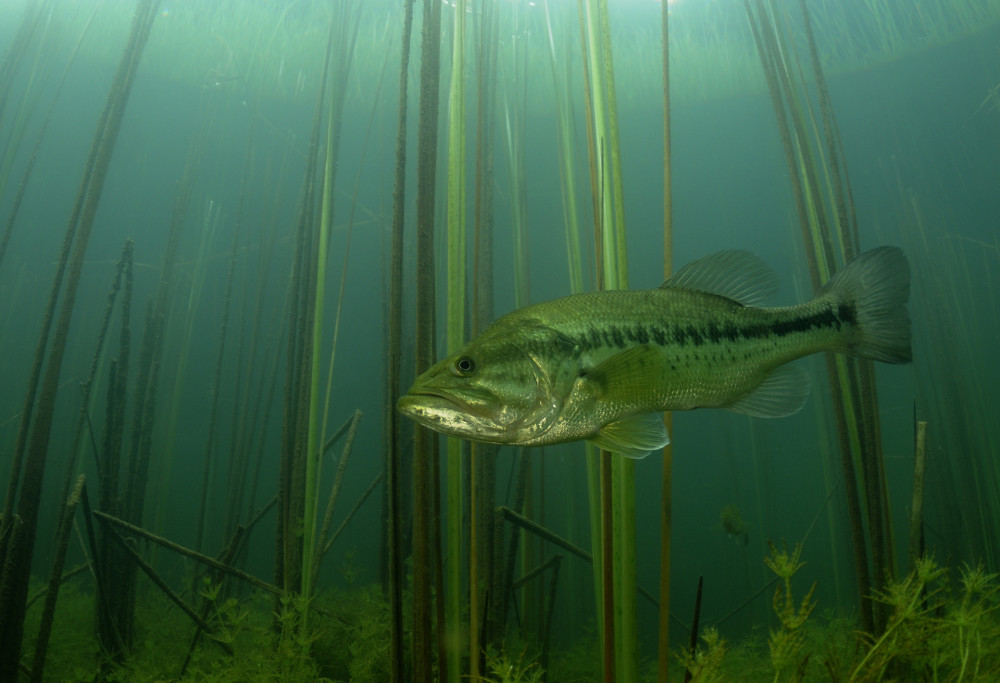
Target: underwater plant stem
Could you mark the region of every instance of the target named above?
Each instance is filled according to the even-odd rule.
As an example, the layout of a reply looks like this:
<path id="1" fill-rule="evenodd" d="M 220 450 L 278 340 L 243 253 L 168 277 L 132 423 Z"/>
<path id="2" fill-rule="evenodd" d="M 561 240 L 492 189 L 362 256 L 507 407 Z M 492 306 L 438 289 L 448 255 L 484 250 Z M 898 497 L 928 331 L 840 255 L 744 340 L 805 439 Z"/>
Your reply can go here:
<path id="1" fill-rule="evenodd" d="M 472 333 L 479 334 L 493 319 L 494 276 L 495 194 L 495 131 L 499 19 L 499 7 L 494 3 L 486 3 L 482 8 L 478 37 L 477 63 L 476 144 L 474 205 Z M 470 516 L 472 520 L 470 535 L 470 585 L 469 675 L 474 680 L 480 675 L 487 647 L 500 645 L 500 629 L 497 625 L 496 602 L 501 594 L 494 509 L 496 492 L 496 445 L 474 444 L 470 460 Z"/>
<path id="2" fill-rule="evenodd" d="M 579 293 L 584 291 L 580 226 L 576 181 L 576 154 L 573 138 L 572 103 L 569 92 L 569 68 L 573 61 L 564 53 L 561 58 L 556 55 L 555 34 L 547 0 L 544 4 L 550 68 L 552 73 L 558 138 L 558 155 L 567 249 L 568 267 L 571 293 Z M 558 76 L 558 65 L 564 65 L 567 70 L 567 77 L 563 83 Z"/>
<path id="3" fill-rule="evenodd" d="M 10 209 L 5 227 L 0 237 L 0 268 L 3 263 L 5 254 L 43 141 L 61 92 L 82 45 L 102 5 L 102 2 L 96 2 L 67 60 L 66 65 L 55 88 L 51 104 L 39 129 L 31 152 L 25 165 L 20 182 L 14 196 L 9 202 Z M 0 67 L 0 121 L 2 121 L 5 104 L 9 101 L 10 77 L 21 57 L 21 52 L 24 48 L 23 41 L 30 39 L 36 28 L 39 18 L 51 11 L 45 7 L 45 1 L 26 6 L 26 10 L 13 42 L 9 47 Z M 8 165 L 16 156 L 12 153 L 0 153 L 0 194 L 1 196 L 6 188 Z M 9 64 L 12 55 L 16 58 Z"/>
<path id="4" fill-rule="evenodd" d="M 923 555 L 923 526 L 922 513 L 924 493 L 924 480 L 926 449 L 927 421 L 918 421 L 916 425 L 914 477 L 910 523 L 909 558 L 909 571 L 914 571 L 916 564 L 916 560 Z"/>
<path id="5" fill-rule="evenodd" d="M 447 305 L 446 330 L 448 353 L 456 352 L 465 341 L 466 303 L 466 213 L 465 70 L 465 40 L 466 0 L 457 0 L 454 15 L 450 85 L 448 108 L 447 209 Z M 465 481 L 463 461 L 463 441 L 449 437 L 446 441 L 447 462 L 446 483 L 447 514 L 445 585 L 446 620 L 444 626 L 446 634 L 448 670 L 446 679 L 442 672 L 442 682 L 459 683 L 461 652 L 462 574 L 464 555 L 462 547 L 464 516 L 463 490 Z M 474 515 L 469 522 L 475 524 Z"/>
<path id="6" fill-rule="evenodd" d="M 601 529 L 601 551 L 602 599 L 603 677 L 604 683 L 614 683 L 616 675 L 615 662 L 616 649 L 615 630 L 615 601 L 614 582 L 615 574 L 613 525 L 612 462 L 613 454 L 602 449 L 599 456 L 600 461 Z"/>
<path id="7" fill-rule="evenodd" d="M 56 396 L 86 251 L 140 59 L 156 15 L 157 0 L 140 0 L 136 8 L 129 37 L 94 135 L 72 214 L 68 222 L 57 268 L 36 349 L 15 449 L 0 535 L 15 521 L 11 510 L 17 498 L 18 516 L 23 528 L 9 539 L 2 560 L 3 565 L 0 580 L 0 680 L 16 680 L 23 634 L 23 623 L 49 444 L 56 406 Z M 44 374 L 41 370 L 51 331 L 52 337 Z M 61 285 L 68 266 L 69 272 L 64 291 Z M 61 306 L 57 320 L 54 312 L 61 297 Z M 37 395 L 37 414 L 32 419 Z"/>
<path id="8" fill-rule="evenodd" d="M 542 633 L 542 651 L 540 657 L 540 666 L 543 671 L 547 671 L 550 649 L 552 624 L 555 611 L 555 603 L 559 579 L 561 564 L 564 555 L 556 554 L 549 560 L 552 564 L 552 573 L 550 579 L 548 597 L 547 602 L 548 608 Z"/>
<path id="9" fill-rule="evenodd" d="M 435 308 L 434 273 L 434 217 L 441 28 L 440 24 L 441 2 L 424 3 L 423 27 L 420 69 L 417 157 L 416 244 L 415 288 L 416 292 L 414 355 L 414 371 L 418 374 L 429 368 L 433 354 Z M 413 484 L 413 601 L 412 646 L 413 668 L 411 675 L 414 683 L 430 683 L 432 679 L 433 626 L 432 615 L 434 600 L 432 588 L 432 524 L 436 522 L 433 512 L 433 472 L 437 441 L 427 429 L 417 426 L 414 431 Z"/>
<path id="10" fill-rule="evenodd" d="M 657 647 L 657 683 L 667 683 L 670 658 L 669 626 L 670 622 L 670 596 L 672 529 L 672 462 L 673 442 L 664 446 L 661 461 L 660 552 L 659 596 Z M 672 275 L 673 249 L 673 226 L 671 170 L 671 150 L 669 28 L 669 4 L 661 1 L 661 26 L 663 93 L 663 213 L 664 279 Z M 665 412 L 663 418 L 667 433 L 672 435 L 672 413 Z M 699 595 L 701 582 L 699 578 Z"/>
<path id="11" fill-rule="evenodd" d="M 628 287 L 627 259 L 622 172 L 608 6 L 607 0 L 580 0 L 579 6 L 587 88 L 592 190 L 594 196 L 597 285 L 598 289 L 624 289 Z M 636 605 L 634 461 L 601 452 L 600 458 L 601 589 L 595 584 L 595 592 L 601 599 L 600 619 L 603 632 L 605 681 L 636 679 L 638 662 L 636 623 Z"/>
<path id="12" fill-rule="evenodd" d="M 285 591 L 281 588 L 266 582 L 237 568 L 227 565 L 197 551 L 187 548 L 116 517 L 94 509 L 91 513 L 102 521 L 123 529 L 131 533 L 142 537 L 175 552 L 198 561 L 209 566 L 278 596 L 285 596 Z"/>
<path id="13" fill-rule="evenodd" d="M 702 600 L 704 576 L 699 576 L 694 608 L 694 614 L 692 618 L 692 622 L 689 639 L 689 650 L 693 659 L 696 654 L 699 630 L 700 613 Z M 692 677 L 690 669 L 686 669 L 684 677 L 685 683 L 691 681 Z"/>
<path id="14" fill-rule="evenodd" d="M 213 577 L 204 577 L 209 591 L 216 591 L 215 595 L 199 591 L 202 596 L 201 607 L 199 616 L 204 620 L 208 617 L 221 589 L 221 573 L 217 572 Z M 241 544 L 247 532 L 246 528 L 238 526 L 220 556 L 220 561 L 226 564 L 231 564 L 237 555 Z M 185 659 L 180 671 L 180 677 L 183 678 L 186 672 L 198 643 L 204 631 L 199 624 L 195 629 L 188 648 Z M 213 583 L 218 585 L 213 588 Z"/>
<path id="15" fill-rule="evenodd" d="M 43 672 L 59 590 L 62 580 L 62 573 L 76 509 L 79 503 L 86 476 L 80 474 L 72 491 L 64 506 L 56 538 L 56 547 L 40 624 L 36 640 L 34 656 L 31 672 L 31 683 L 42 682 Z"/>
<path id="16" fill-rule="evenodd" d="M 151 580 L 173 602 L 204 631 L 211 632 L 211 627 L 175 592 L 170 587 L 158 574 L 114 529 L 108 528 L 110 535 L 133 561 Z M 211 640 L 232 657 L 235 653 L 230 645 L 218 639 L 212 638 Z M 100 515 L 97 511 L 93 513 Z"/>
<path id="17" fill-rule="evenodd" d="M 312 342 L 310 346 L 312 357 L 310 365 L 307 443 L 306 447 L 303 516 L 301 580 L 301 595 L 307 599 L 311 598 L 313 589 L 313 561 L 315 549 L 317 502 L 319 477 L 317 471 L 320 465 L 321 451 L 319 447 L 322 437 L 318 432 L 321 419 L 325 424 L 325 416 L 320 417 L 320 401 L 319 380 L 325 300 L 326 270 L 333 211 L 332 203 L 335 156 L 334 142 L 335 134 L 334 109 L 328 113 L 320 214 L 315 265 L 315 292 L 313 298 Z M 333 38 L 333 31 L 331 27 L 331 42 Z"/>
<path id="18" fill-rule="evenodd" d="M 384 473 L 380 472 L 372 481 L 352 507 L 336 530 L 330 537 L 322 548 L 323 555 L 328 551 L 339 536 L 345 529 L 360 508 L 382 480 L 384 479 Z"/>
<path id="19" fill-rule="evenodd" d="M 593 562 L 593 556 L 577 546 L 510 508 L 505 506 L 499 506 L 497 509 L 506 520 L 562 548 L 588 562 Z"/>
<path id="20" fill-rule="evenodd" d="M 242 222 L 238 219 L 235 226 L 227 271 L 226 281 L 213 380 L 208 429 L 203 462 L 202 483 L 196 540 L 196 547 L 201 549 L 203 545 L 209 484 L 214 456 L 216 438 L 218 431 L 217 422 L 223 388 L 222 373 L 226 357 L 226 344 L 233 289 L 241 232 Z M 198 268 L 203 278 L 204 268 Z M 199 295 L 201 287 L 200 276 L 198 290 Z M 191 293 L 197 293 L 193 287 Z M 189 315 L 193 311 L 189 307 Z"/>
<path id="21" fill-rule="evenodd" d="M 406 199 L 406 170 L 408 95 L 408 79 L 414 0 L 405 0 L 401 43 L 392 217 L 388 317 L 388 358 L 386 378 L 385 429 L 384 471 L 386 478 L 385 496 L 387 549 L 386 556 L 386 581 L 388 585 L 390 620 L 390 669 L 391 683 L 402 683 L 406 678 L 404 643 L 403 598 L 404 571 L 403 566 L 403 469 L 399 414 L 395 407 L 401 389 L 403 258 Z"/>
<path id="22" fill-rule="evenodd" d="M 831 100 L 819 58 L 806 3 L 800 2 L 822 123 L 818 123 L 802 78 L 793 40 L 788 34 L 787 23 L 780 20 L 774 1 L 745 0 L 745 7 L 769 89 L 790 176 L 813 288 L 818 289 L 835 272 L 837 262 L 848 259 L 859 251 L 856 215 Z M 862 626 L 869 633 L 878 633 L 885 627 L 885 609 L 881 604 L 873 604 L 869 596 L 893 574 L 891 519 L 880 432 L 872 362 L 837 357 L 826 360 L 844 476 L 846 500 Z"/>
<path id="23" fill-rule="evenodd" d="M 312 585 L 316 585 L 318 579 L 320 566 L 327 547 L 327 539 L 332 522 L 336 503 L 338 499 L 347 465 L 351 454 L 354 441 L 362 414 L 361 410 L 355 410 L 351 420 L 351 425 L 347 435 L 335 475 L 333 484 L 328 498 L 323 520 L 316 542 L 317 549 L 314 553 L 313 562 L 311 566 L 312 578 Z"/>

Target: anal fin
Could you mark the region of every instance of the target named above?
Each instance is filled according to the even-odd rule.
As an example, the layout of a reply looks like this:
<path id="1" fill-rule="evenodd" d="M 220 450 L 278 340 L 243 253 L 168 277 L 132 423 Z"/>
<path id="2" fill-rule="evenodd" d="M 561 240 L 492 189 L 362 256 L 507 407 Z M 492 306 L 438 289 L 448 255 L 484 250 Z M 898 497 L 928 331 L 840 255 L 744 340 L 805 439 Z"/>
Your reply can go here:
<path id="1" fill-rule="evenodd" d="M 786 417 L 799 411 L 808 399 L 810 388 L 809 378 L 804 368 L 799 364 L 779 366 L 759 385 L 749 393 L 725 408 L 731 411 L 755 417 Z"/>

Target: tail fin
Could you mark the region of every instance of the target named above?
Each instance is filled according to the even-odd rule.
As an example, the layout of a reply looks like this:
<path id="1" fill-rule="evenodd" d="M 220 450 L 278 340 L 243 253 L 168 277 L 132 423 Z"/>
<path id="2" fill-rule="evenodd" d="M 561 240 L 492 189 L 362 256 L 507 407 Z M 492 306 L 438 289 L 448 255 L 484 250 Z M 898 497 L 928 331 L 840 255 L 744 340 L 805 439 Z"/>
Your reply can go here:
<path id="1" fill-rule="evenodd" d="M 906 363 L 912 361 L 910 320 L 906 306 L 910 289 L 909 263 L 899 247 L 884 246 L 869 250 L 857 256 L 831 278 L 822 289 L 818 296 L 831 298 L 838 302 L 852 305 L 855 309 L 855 331 L 849 341 L 847 352 L 853 355 L 889 363 Z"/>

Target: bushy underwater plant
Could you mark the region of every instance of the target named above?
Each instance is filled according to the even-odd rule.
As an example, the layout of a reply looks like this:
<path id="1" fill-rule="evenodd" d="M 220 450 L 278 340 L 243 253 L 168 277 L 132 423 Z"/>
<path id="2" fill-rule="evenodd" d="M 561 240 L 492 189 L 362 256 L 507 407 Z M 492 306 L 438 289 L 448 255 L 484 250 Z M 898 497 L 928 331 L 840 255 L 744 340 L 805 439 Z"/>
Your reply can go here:
<path id="1" fill-rule="evenodd" d="M 482 683 L 539 683 L 546 680 L 545 673 L 538 663 L 526 657 L 528 648 L 523 648 L 516 660 L 511 658 L 506 648 L 498 652 L 490 646 L 485 653 L 486 667 L 488 675 L 477 679 Z"/>
<path id="2" fill-rule="evenodd" d="M 889 584 L 872 598 L 886 606 L 889 615 L 885 630 L 878 636 L 858 631 L 855 623 L 839 617 L 824 622 L 809 619 L 815 605 L 812 599 L 816 584 L 798 601 L 792 597 L 792 578 L 802 567 L 800 546 L 790 553 L 771 544 L 771 551 L 765 562 L 780 580 L 772 603 L 781 628 L 771 631 L 768 641 L 769 666 L 765 665 L 762 649 L 757 645 L 757 662 L 749 661 L 747 650 L 755 647 L 730 646 L 713 627 L 704 629 L 699 646 L 692 652 L 685 649 L 675 657 L 691 675 L 691 680 L 703 683 L 736 680 L 881 682 L 885 681 L 1000 681 L 1000 585 L 997 574 L 988 573 L 982 565 L 965 565 L 957 570 L 957 581 L 949 580 L 949 570 L 928 557 L 919 559 L 910 574 Z"/>

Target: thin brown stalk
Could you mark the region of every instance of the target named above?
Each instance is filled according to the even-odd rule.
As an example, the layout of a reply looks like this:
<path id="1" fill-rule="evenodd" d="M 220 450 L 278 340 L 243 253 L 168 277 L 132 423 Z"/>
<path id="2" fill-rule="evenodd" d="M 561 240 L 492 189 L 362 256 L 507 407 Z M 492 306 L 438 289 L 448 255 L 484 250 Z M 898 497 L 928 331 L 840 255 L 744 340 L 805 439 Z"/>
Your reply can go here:
<path id="1" fill-rule="evenodd" d="M 285 591 L 277 586 L 264 581 L 237 568 L 227 565 L 197 551 L 187 548 L 123 520 L 94 509 L 91 514 L 105 522 L 151 541 L 177 553 L 191 558 L 211 567 L 278 596 L 285 596 Z"/>
<path id="2" fill-rule="evenodd" d="M 312 585 L 316 585 L 329 531 L 332 524 L 333 516 L 346 469 L 352 450 L 353 445 L 362 414 L 361 410 L 355 410 L 350 421 L 350 427 L 346 437 L 337 469 L 328 499 L 320 532 L 316 542 L 316 547 L 321 550 L 314 553 L 314 557 L 312 570 L 313 574 Z"/>
<path id="3" fill-rule="evenodd" d="M 435 183 L 436 172 L 441 28 L 440 3 L 424 3 L 417 155 L 416 299 L 415 372 L 420 373 L 430 366 L 433 356 L 435 310 L 434 265 Z M 436 440 L 426 428 L 415 427 L 414 434 L 413 481 L 414 489 L 413 538 L 413 663 L 412 680 L 416 683 L 428 683 L 432 680 L 433 626 L 433 577 L 430 571 L 435 567 L 433 538 L 437 537 L 432 526 L 438 522 L 434 512 L 435 487 L 432 475 L 437 465 Z"/>
<path id="4" fill-rule="evenodd" d="M 87 246 L 131 90 L 146 41 L 155 18 L 158 1 L 144 0 L 137 7 L 130 35 L 94 136 L 73 211 L 69 220 L 36 351 L 22 414 L 4 512 L 4 526 L 11 523 L 14 501 L 18 500 L 18 516 L 23 523 L 22 532 L 10 540 L 3 552 L 3 571 L 0 580 L 0 680 L 14 680 L 20 659 L 24 614 L 49 444 L 54 419 L 56 395 Z M 44 377 L 42 367 L 52 333 Z M 62 303 L 57 320 L 55 313 L 58 301 Z M 61 283 L 69 268 L 64 291 Z"/>
<path id="5" fill-rule="evenodd" d="M 916 422 L 914 480 L 910 520 L 909 565 L 909 571 L 913 572 L 917 561 L 923 554 L 923 513 L 924 481 L 926 450 L 927 421 Z"/>
<path id="6" fill-rule="evenodd" d="M 108 528 L 111 536 L 132 560 L 150 579 L 173 602 L 193 621 L 203 630 L 211 632 L 210 626 L 195 612 L 193 608 L 184 601 L 158 574 L 121 536 L 116 530 Z M 213 638 L 212 641 L 231 656 L 235 654 L 231 646 L 221 640 Z"/>
<path id="7" fill-rule="evenodd" d="M 56 603 L 63 578 L 62 572 L 68 548 L 75 510 L 79 504 L 85 477 L 80 474 L 64 506 L 56 538 L 56 548 L 49 580 L 47 593 L 35 646 L 34 658 L 31 671 L 31 682 L 36 683 L 42 681 L 44 668 L 51 631 L 55 613 Z"/>

